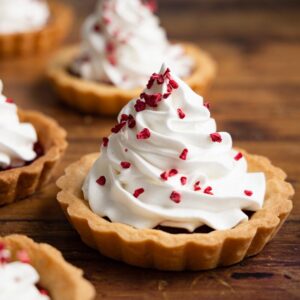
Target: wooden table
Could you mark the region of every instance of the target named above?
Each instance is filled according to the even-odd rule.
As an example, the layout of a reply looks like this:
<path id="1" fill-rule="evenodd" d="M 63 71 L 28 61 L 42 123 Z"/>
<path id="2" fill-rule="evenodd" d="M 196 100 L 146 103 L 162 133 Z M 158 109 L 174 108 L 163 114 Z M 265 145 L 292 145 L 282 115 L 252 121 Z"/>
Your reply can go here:
<path id="1" fill-rule="evenodd" d="M 49 87 L 44 77 L 44 70 L 49 54 L 36 58 L 0 62 L 0 77 L 5 81 L 5 94 L 13 98 L 22 108 L 39 110 L 57 119 L 59 123 L 67 129 L 70 146 L 51 183 L 40 192 L 26 200 L 0 209 L 0 234 L 23 233 L 39 241 L 49 243 L 61 250 L 67 260 L 84 270 L 87 278 L 96 286 L 98 299 L 214 299 L 300 299 L 300 203 L 295 196 L 293 212 L 274 240 L 256 257 L 247 259 L 238 265 L 206 272 L 191 272 L 173 273 L 139 269 L 105 258 L 84 245 L 63 215 L 55 200 L 57 191 L 54 182 L 67 165 L 89 152 L 98 151 L 101 137 L 107 134 L 115 119 L 84 116 L 61 105 L 56 96 Z M 299 58 L 300 46 L 300 34 L 299 1 L 285 1 L 197 0 L 161 0 L 160 16 L 171 38 L 189 40 L 197 43 L 212 53 L 219 64 L 218 78 L 208 98 L 212 105 L 212 111 L 221 129 L 232 133 L 235 144 L 258 154 L 265 155 L 288 173 L 289 181 L 294 185 L 296 192 L 300 192 L 300 166 L 299 162 L 300 130 L 300 108 L 299 104 L 300 90 L 300 62 Z M 79 26 L 86 15 L 91 11 L 95 1 L 68 0 L 76 9 L 78 16 L 70 42 L 78 39 Z"/>

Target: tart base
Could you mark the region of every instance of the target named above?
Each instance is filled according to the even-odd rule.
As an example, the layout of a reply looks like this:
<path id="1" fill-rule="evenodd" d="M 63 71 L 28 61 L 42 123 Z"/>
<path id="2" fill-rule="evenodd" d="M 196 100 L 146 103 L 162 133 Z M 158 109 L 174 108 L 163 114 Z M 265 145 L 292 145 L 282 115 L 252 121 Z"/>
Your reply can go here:
<path id="1" fill-rule="evenodd" d="M 132 99 L 138 96 L 141 92 L 141 88 L 129 90 L 121 89 L 109 84 L 102 83 L 84 80 L 71 74 L 68 70 L 69 67 L 78 55 L 79 51 L 79 46 L 73 46 L 64 49 L 58 53 L 49 65 L 47 74 L 54 88 L 59 95 L 62 101 L 71 106 L 84 113 L 108 115 L 113 115 L 118 114 L 121 109 Z M 191 76 L 185 80 L 189 86 L 199 94 L 203 95 L 211 84 L 216 74 L 216 65 L 212 58 L 206 53 L 193 44 L 183 43 L 182 45 L 187 55 L 191 57 L 195 62 L 195 68 Z"/>
<path id="2" fill-rule="evenodd" d="M 66 133 L 56 122 L 40 113 L 29 111 L 25 111 L 19 110 L 18 112 L 21 122 L 28 122 L 33 125 L 37 132 L 39 142 L 44 150 L 44 154 L 27 166 L 16 168 L 0 172 L 0 205 L 8 204 L 26 197 L 34 193 L 49 181 L 52 172 L 57 163 L 67 148 Z"/>
<path id="3" fill-rule="evenodd" d="M 246 257 L 258 254 L 273 237 L 285 221 L 292 209 L 292 201 L 290 200 L 294 193 L 292 186 L 285 181 L 286 175 L 282 170 L 273 166 L 267 158 L 248 154 L 242 150 L 248 162 L 250 172 L 264 172 L 267 179 L 267 190 L 263 208 L 253 214 L 249 221 L 244 222 L 229 230 L 220 231 L 216 230 L 205 234 L 198 233 L 186 234 L 171 234 L 160 230 L 150 229 L 137 229 L 127 225 L 118 223 L 112 223 L 92 212 L 87 202 L 83 198 L 81 188 L 86 177 L 95 160 L 99 157 L 99 153 L 87 155 L 67 168 L 64 176 L 57 181 L 58 187 L 62 190 L 58 195 L 57 199 L 68 219 L 80 235 L 82 240 L 91 247 L 96 249 L 105 256 L 136 266 L 164 270 L 178 271 L 187 269 L 192 270 L 202 270 L 231 265 L 239 262 Z"/>
<path id="4" fill-rule="evenodd" d="M 49 292 L 52 300 L 72 299 L 73 300 L 90 300 L 94 299 L 95 293 L 94 287 L 89 282 L 83 278 L 83 271 L 66 262 L 60 252 L 51 246 L 46 244 L 39 244 L 30 239 L 25 236 L 19 235 L 11 235 L 4 237 L 0 237 L 0 242 L 3 242 L 7 248 L 11 250 L 12 254 L 12 258 L 14 261 L 17 252 L 20 251 L 25 250 L 29 256 L 31 265 L 36 269 L 40 276 L 40 282 L 39 284 Z"/>
<path id="5" fill-rule="evenodd" d="M 65 37 L 69 31 L 73 20 L 73 12 L 68 6 L 59 2 L 51 1 L 50 0 L 49 5 L 51 16 L 49 21 L 42 30 L 24 32 L 9 34 L 0 34 L 0 58 L 4 58 L 20 56 L 27 56 L 47 51 L 56 47 Z"/>

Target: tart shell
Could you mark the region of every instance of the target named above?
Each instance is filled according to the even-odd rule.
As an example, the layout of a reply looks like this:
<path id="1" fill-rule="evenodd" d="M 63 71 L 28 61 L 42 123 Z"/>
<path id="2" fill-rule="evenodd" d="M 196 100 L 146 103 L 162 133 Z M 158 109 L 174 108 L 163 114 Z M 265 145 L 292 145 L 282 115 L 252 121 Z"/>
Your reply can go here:
<path id="1" fill-rule="evenodd" d="M 23 167 L 15 168 L 5 171 L 0 171 L 0 205 L 8 204 L 26 197 L 34 193 L 49 181 L 53 169 L 67 148 L 66 133 L 55 121 L 38 112 L 18 110 L 18 112 L 21 122 L 28 122 L 32 124 L 37 132 L 39 142 L 43 148 L 44 154 L 28 165 Z"/>
<path id="2" fill-rule="evenodd" d="M 84 113 L 107 115 L 115 115 L 132 99 L 140 95 L 141 89 L 124 90 L 109 84 L 102 83 L 84 80 L 71 74 L 68 69 L 74 60 L 78 55 L 79 51 L 79 46 L 71 46 L 60 51 L 49 64 L 48 70 L 47 74 L 54 88 L 59 95 L 62 101 L 71 106 Z M 191 76 L 185 80 L 189 86 L 199 94 L 203 95 L 211 84 L 216 74 L 216 65 L 212 58 L 205 52 L 201 50 L 196 46 L 192 44 L 185 43 L 180 45 L 182 45 L 187 55 L 191 57 L 195 62 L 195 68 Z"/>
<path id="3" fill-rule="evenodd" d="M 50 1 L 49 5 L 51 17 L 48 23 L 40 30 L 8 34 L 0 34 L 0 57 L 4 58 L 20 56 L 27 56 L 47 51 L 56 47 L 65 37 L 69 31 L 73 20 L 73 12 L 68 6 L 57 1 Z"/>
<path id="4" fill-rule="evenodd" d="M 248 162 L 250 172 L 260 171 L 265 173 L 267 180 L 267 190 L 263 208 L 253 214 L 249 221 L 244 222 L 229 230 L 220 231 L 216 230 L 205 234 L 200 233 L 184 234 L 171 234 L 160 230 L 150 229 L 137 229 L 127 225 L 118 223 L 112 223 L 92 212 L 87 202 L 83 198 L 81 188 L 86 177 L 95 160 L 99 157 L 99 153 L 87 155 L 67 168 L 64 176 L 58 180 L 57 185 L 62 190 L 58 195 L 58 201 L 70 222 L 78 232 L 85 243 L 91 247 L 96 249 L 105 256 L 136 266 L 164 270 L 178 271 L 187 269 L 192 270 L 202 270 L 231 265 L 240 262 L 246 257 L 258 254 L 273 237 L 285 221 L 292 209 L 292 201 L 290 200 L 294 193 L 292 186 L 285 181 L 286 175 L 282 170 L 273 166 L 267 158 L 248 154 L 243 152 Z"/>
<path id="5" fill-rule="evenodd" d="M 16 259 L 16 253 L 19 251 L 25 250 L 30 259 L 30 264 L 36 269 L 40 276 L 40 280 L 39 284 L 50 293 L 51 299 L 56 300 L 68 299 L 69 300 L 90 300 L 94 299 L 95 293 L 94 287 L 89 282 L 83 278 L 83 271 L 66 262 L 60 252 L 48 244 L 39 244 L 30 239 L 25 236 L 19 235 L 11 235 L 4 237 L 0 237 L 0 242 L 3 242 L 7 248 L 11 250 L 12 254 L 12 260 Z"/>

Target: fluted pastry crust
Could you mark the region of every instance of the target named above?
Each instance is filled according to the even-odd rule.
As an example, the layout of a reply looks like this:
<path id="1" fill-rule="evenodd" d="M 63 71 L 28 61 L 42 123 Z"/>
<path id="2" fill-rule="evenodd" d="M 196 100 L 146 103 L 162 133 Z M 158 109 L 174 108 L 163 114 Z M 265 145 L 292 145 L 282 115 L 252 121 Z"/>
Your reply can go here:
<path id="1" fill-rule="evenodd" d="M 18 110 L 19 117 L 21 122 L 28 122 L 32 124 L 37 132 L 39 142 L 43 148 L 44 154 L 29 165 L 0 172 L 0 205 L 8 204 L 26 197 L 34 193 L 47 183 L 56 164 L 64 153 L 67 146 L 65 130 L 59 126 L 56 122 L 40 113 L 29 111 Z"/>

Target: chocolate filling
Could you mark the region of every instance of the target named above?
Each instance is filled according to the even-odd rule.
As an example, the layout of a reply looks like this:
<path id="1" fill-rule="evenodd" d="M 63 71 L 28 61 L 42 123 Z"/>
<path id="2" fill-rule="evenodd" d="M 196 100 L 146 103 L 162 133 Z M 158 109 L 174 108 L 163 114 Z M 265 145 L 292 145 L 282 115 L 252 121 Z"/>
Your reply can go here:
<path id="1" fill-rule="evenodd" d="M 197 228 L 194 232 L 190 232 L 185 229 L 181 228 L 176 228 L 172 227 L 162 226 L 158 226 L 153 229 L 163 231 L 167 233 L 174 234 L 190 234 L 197 233 L 206 234 L 211 232 L 215 230 L 210 227 L 205 225 L 204 225 Z M 252 216 L 255 212 L 251 211 L 242 211 L 248 216 L 249 220 L 250 220 Z M 105 217 L 103 218 L 109 222 L 111 222 L 111 220 L 107 217 Z"/>

